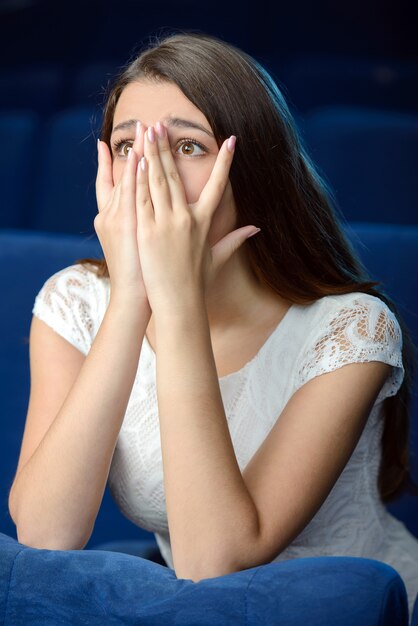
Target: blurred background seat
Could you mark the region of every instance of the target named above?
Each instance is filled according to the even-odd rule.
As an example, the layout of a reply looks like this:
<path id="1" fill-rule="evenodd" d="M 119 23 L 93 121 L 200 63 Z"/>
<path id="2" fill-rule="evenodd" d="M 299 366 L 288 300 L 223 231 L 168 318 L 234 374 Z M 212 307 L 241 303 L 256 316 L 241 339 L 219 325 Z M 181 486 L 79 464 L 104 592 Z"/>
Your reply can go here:
<path id="1" fill-rule="evenodd" d="M 36 167 L 39 162 L 38 157 L 39 148 L 42 144 L 42 138 L 40 134 L 40 118 L 33 110 L 15 110 L 10 111 L 0 110 L 0 188 L 1 192 L 0 213 L 0 228 L 27 228 L 30 217 L 30 212 L 34 205 L 34 187 L 36 180 Z"/>
<path id="2" fill-rule="evenodd" d="M 399 224 L 418 223 L 418 114 L 350 107 L 334 107 L 317 109 L 306 116 L 304 124 L 304 135 L 309 151 L 315 163 L 322 171 L 331 185 L 343 214 L 348 221 L 364 221 Z"/>
<path id="3" fill-rule="evenodd" d="M 39 166 L 37 170 L 36 192 L 27 223 L 27 228 L 44 231 L 86 234 L 94 233 L 93 221 L 97 211 L 95 184 L 97 169 L 97 139 L 100 134 L 99 129 L 100 121 L 98 112 L 94 107 L 81 106 L 63 110 L 57 113 L 48 120 L 43 129 L 43 142 L 39 152 Z"/>
<path id="4" fill-rule="evenodd" d="M 41 117 L 48 116 L 62 106 L 65 92 L 66 75 L 64 67 L 54 63 L 43 63 L 33 64 L 29 55 L 26 65 L 18 67 L 0 67 L 0 83 L 1 87 L 0 106 L 2 110 L 31 109 Z"/>
<path id="5" fill-rule="evenodd" d="M 99 62 L 86 64 L 74 69 L 67 92 L 67 108 L 75 106 L 99 106 L 104 100 L 104 96 L 107 86 L 121 69 L 121 65 L 115 60 L 103 60 Z"/>
<path id="6" fill-rule="evenodd" d="M 323 106 L 333 105 L 356 106 L 375 109 L 394 110 L 414 113 L 418 111 L 418 59 L 405 59 L 362 57 L 356 55 L 344 56 L 329 54 L 312 54 L 299 56 L 281 65 L 277 70 L 278 77 L 288 89 L 288 94 L 300 113 L 306 113 Z"/>

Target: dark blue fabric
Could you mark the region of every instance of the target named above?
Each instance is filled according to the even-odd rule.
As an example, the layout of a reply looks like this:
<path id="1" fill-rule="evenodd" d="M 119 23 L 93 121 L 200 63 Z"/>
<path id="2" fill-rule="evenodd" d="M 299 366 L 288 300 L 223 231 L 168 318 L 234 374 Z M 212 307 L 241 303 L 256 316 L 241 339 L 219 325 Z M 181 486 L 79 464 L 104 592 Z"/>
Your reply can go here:
<path id="1" fill-rule="evenodd" d="M 328 106 L 314 110 L 304 120 L 304 136 L 309 153 L 330 184 L 336 198 L 338 206 L 347 221 L 363 221 L 405 225 L 418 223 L 418 213 L 415 200 L 418 196 L 418 181 L 415 165 L 418 161 L 418 115 L 378 109 Z"/>
<path id="2" fill-rule="evenodd" d="M 197 583 L 190 580 L 176 578 L 174 570 L 142 558 L 115 552 L 87 550 L 66 551 L 33 549 L 21 544 L 0 532 L 0 624 L 7 626 L 60 626 L 95 625 L 198 626 L 228 626 L 235 624 L 258 626 L 273 625 L 300 626 L 408 626 L 408 609 L 405 585 L 396 571 L 388 565 L 374 560 L 351 557 L 322 557 L 299 559 L 265 565 L 220 577 L 203 580 Z"/>
<path id="3" fill-rule="evenodd" d="M 63 99 L 65 84 L 65 78 L 60 64 L 52 61 L 29 64 L 18 68 L 14 67 L 1 67 L 0 72 L 1 95 L 0 102 L 0 109 L 5 112 L 16 111 L 30 112 L 44 116 L 51 115 L 61 107 L 67 105 Z M 2 40 L 6 30 L 3 26 L 2 33 Z M 32 51 L 30 55 L 33 59 Z"/>
<path id="4" fill-rule="evenodd" d="M 31 206 L 31 219 L 28 218 L 26 227 L 34 229 L 96 236 L 93 223 L 94 218 L 98 211 L 95 190 L 95 183 L 97 172 L 97 138 L 99 134 L 100 115 L 94 107 L 86 105 L 58 112 L 47 121 L 43 130 L 43 139 L 39 152 L 39 157 L 43 162 L 38 174 L 37 191 Z"/>
<path id="5" fill-rule="evenodd" d="M 141 557 L 158 563 L 167 566 L 166 562 L 162 556 L 154 535 L 150 539 L 140 540 L 126 540 L 112 541 L 96 544 L 88 548 L 86 547 L 83 549 L 114 551 Z"/>
<path id="6" fill-rule="evenodd" d="M 417 596 L 413 610 L 412 618 L 411 622 L 411 626 L 418 626 L 418 596 Z"/>
<path id="7" fill-rule="evenodd" d="M 337 55 L 323 50 L 318 54 L 310 50 L 309 54 L 302 54 L 286 62 L 280 67 L 278 75 L 285 86 L 285 90 L 299 111 L 304 114 L 324 106 L 355 106 L 400 112 L 402 111 L 415 113 L 418 109 L 418 64 L 415 59 L 380 59 L 357 55 Z M 369 29 L 366 34 L 370 36 Z"/>
<path id="8" fill-rule="evenodd" d="M 2 147 L 7 146 L 7 150 L 0 150 L 0 187 L 2 191 L 0 206 L 0 228 L 25 228 L 28 222 L 28 212 L 33 210 L 34 179 L 36 175 L 34 163 L 37 163 L 38 147 L 41 140 L 40 121 L 36 114 L 31 111 L 0 111 L 0 137 Z M 2 92 L 7 89 L 0 79 L 2 87 Z"/>

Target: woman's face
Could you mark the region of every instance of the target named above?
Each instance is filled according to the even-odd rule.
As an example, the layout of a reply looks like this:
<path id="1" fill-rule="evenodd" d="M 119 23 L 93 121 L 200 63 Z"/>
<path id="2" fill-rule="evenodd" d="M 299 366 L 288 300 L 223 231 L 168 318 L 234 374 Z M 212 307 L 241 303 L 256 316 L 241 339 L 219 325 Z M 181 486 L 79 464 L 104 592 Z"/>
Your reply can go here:
<path id="1" fill-rule="evenodd" d="M 117 103 L 114 115 L 111 139 L 113 166 L 113 180 L 116 185 L 123 171 L 129 151 L 135 138 L 135 121 L 128 128 L 116 129 L 119 124 L 132 120 L 138 120 L 146 127 L 155 126 L 157 121 L 161 121 L 166 127 L 174 159 L 186 193 L 187 202 L 191 204 L 197 202 L 214 166 L 219 149 L 209 124 L 205 116 L 183 93 L 178 86 L 170 82 L 155 82 L 142 80 L 130 84 L 123 90 Z M 236 218 L 236 209 L 231 186 L 229 180 L 222 199 L 214 214 L 209 234 L 209 244 L 212 245 L 235 228 Z"/>

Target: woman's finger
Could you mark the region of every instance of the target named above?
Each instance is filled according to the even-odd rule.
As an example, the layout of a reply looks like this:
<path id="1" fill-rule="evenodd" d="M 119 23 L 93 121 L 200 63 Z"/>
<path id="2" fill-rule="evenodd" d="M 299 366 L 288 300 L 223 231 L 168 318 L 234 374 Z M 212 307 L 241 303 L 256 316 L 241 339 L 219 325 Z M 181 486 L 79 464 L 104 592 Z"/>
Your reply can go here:
<path id="1" fill-rule="evenodd" d="M 144 155 L 147 161 L 148 168 L 147 175 L 150 195 L 152 204 L 154 208 L 155 220 L 162 216 L 168 211 L 172 210 L 170 192 L 168 184 L 160 158 L 156 134 L 154 127 L 150 126 L 145 134 L 144 145 Z"/>
<path id="2" fill-rule="evenodd" d="M 129 175 L 129 170 L 131 159 L 134 158 L 136 164 L 140 156 L 143 148 L 143 137 L 144 129 L 139 121 L 137 122 L 136 131 L 136 135 L 132 146 L 129 152 L 128 157 L 125 162 L 124 169 L 122 174 L 114 188 L 113 205 L 117 208 L 119 205 L 123 181 L 125 180 L 125 186 L 126 184 L 126 176 Z M 131 177 L 132 175 L 135 182 L 136 165 L 132 167 Z M 132 151 L 136 152 L 129 158 Z M 124 175 L 125 171 L 127 174 Z"/>
<path id="3" fill-rule="evenodd" d="M 149 187 L 149 166 L 146 157 L 144 156 L 138 161 L 136 176 L 136 203 L 138 224 L 144 224 L 145 221 L 150 220 L 155 221 L 155 215 Z"/>
<path id="4" fill-rule="evenodd" d="M 106 206 L 114 187 L 112 168 L 112 160 L 109 149 L 106 142 L 98 140 L 98 167 L 96 179 L 96 196 L 99 213 Z"/>
<path id="5" fill-rule="evenodd" d="M 166 128 L 161 122 L 157 122 L 156 126 L 157 142 L 160 159 L 166 178 L 170 193 L 171 203 L 173 210 L 183 207 L 187 205 L 187 200 L 185 190 L 173 156 Z"/>
<path id="6" fill-rule="evenodd" d="M 135 151 L 131 147 L 120 179 L 118 182 L 119 189 L 116 190 L 116 206 L 129 207 L 135 207 L 136 181 L 136 171 L 138 160 L 138 156 Z"/>
<path id="7" fill-rule="evenodd" d="M 135 151 L 139 160 L 143 156 L 144 142 L 144 135 L 147 129 L 140 121 L 137 121 L 136 126 L 136 130 L 135 139 L 132 147 Z"/>
<path id="8" fill-rule="evenodd" d="M 229 173 L 233 158 L 236 138 L 233 134 L 229 139 L 224 141 L 219 151 L 216 161 L 209 178 L 199 197 L 196 207 L 196 211 L 211 217 L 220 203 L 228 181 Z"/>
<path id="9" fill-rule="evenodd" d="M 144 147 L 144 140 L 147 128 L 139 122 L 137 122 L 136 131 L 136 137 L 132 149 L 134 149 L 138 157 L 138 161 L 136 171 L 136 181 L 135 202 L 138 224 L 145 216 L 154 219 L 154 213 L 149 190 L 147 166 L 146 160 L 143 155 Z M 143 165 L 145 169 L 141 169 L 141 160 Z"/>

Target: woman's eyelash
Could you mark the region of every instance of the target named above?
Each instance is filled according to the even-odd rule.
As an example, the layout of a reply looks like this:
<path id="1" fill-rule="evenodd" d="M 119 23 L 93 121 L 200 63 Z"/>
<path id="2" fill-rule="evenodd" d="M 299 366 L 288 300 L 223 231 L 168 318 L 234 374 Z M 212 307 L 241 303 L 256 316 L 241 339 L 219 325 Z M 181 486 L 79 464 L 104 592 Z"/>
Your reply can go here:
<path id="1" fill-rule="evenodd" d="M 207 148 L 195 139 L 191 138 L 180 138 L 177 143 L 177 147 L 186 143 L 191 143 L 197 145 L 202 151 L 207 152 Z M 113 147 L 114 150 L 117 154 L 122 146 L 123 145 L 129 143 L 134 144 L 133 140 L 126 138 L 122 138 L 119 140 L 114 142 Z M 196 156 L 201 156 L 200 154 Z"/>
<path id="2" fill-rule="evenodd" d="M 133 141 L 128 139 L 121 139 L 119 140 L 114 142 L 113 144 L 113 148 L 115 152 L 119 152 L 120 147 L 124 144 L 126 143 L 130 143 L 133 144 Z"/>
<path id="3" fill-rule="evenodd" d="M 196 140 L 192 138 L 181 138 L 177 143 L 177 147 L 179 147 L 179 145 L 183 145 L 185 143 L 191 143 L 197 145 L 202 151 L 207 152 L 209 151 L 206 148 L 206 147 Z M 199 156 L 203 156 L 201 155 L 196 155 Z"/>

